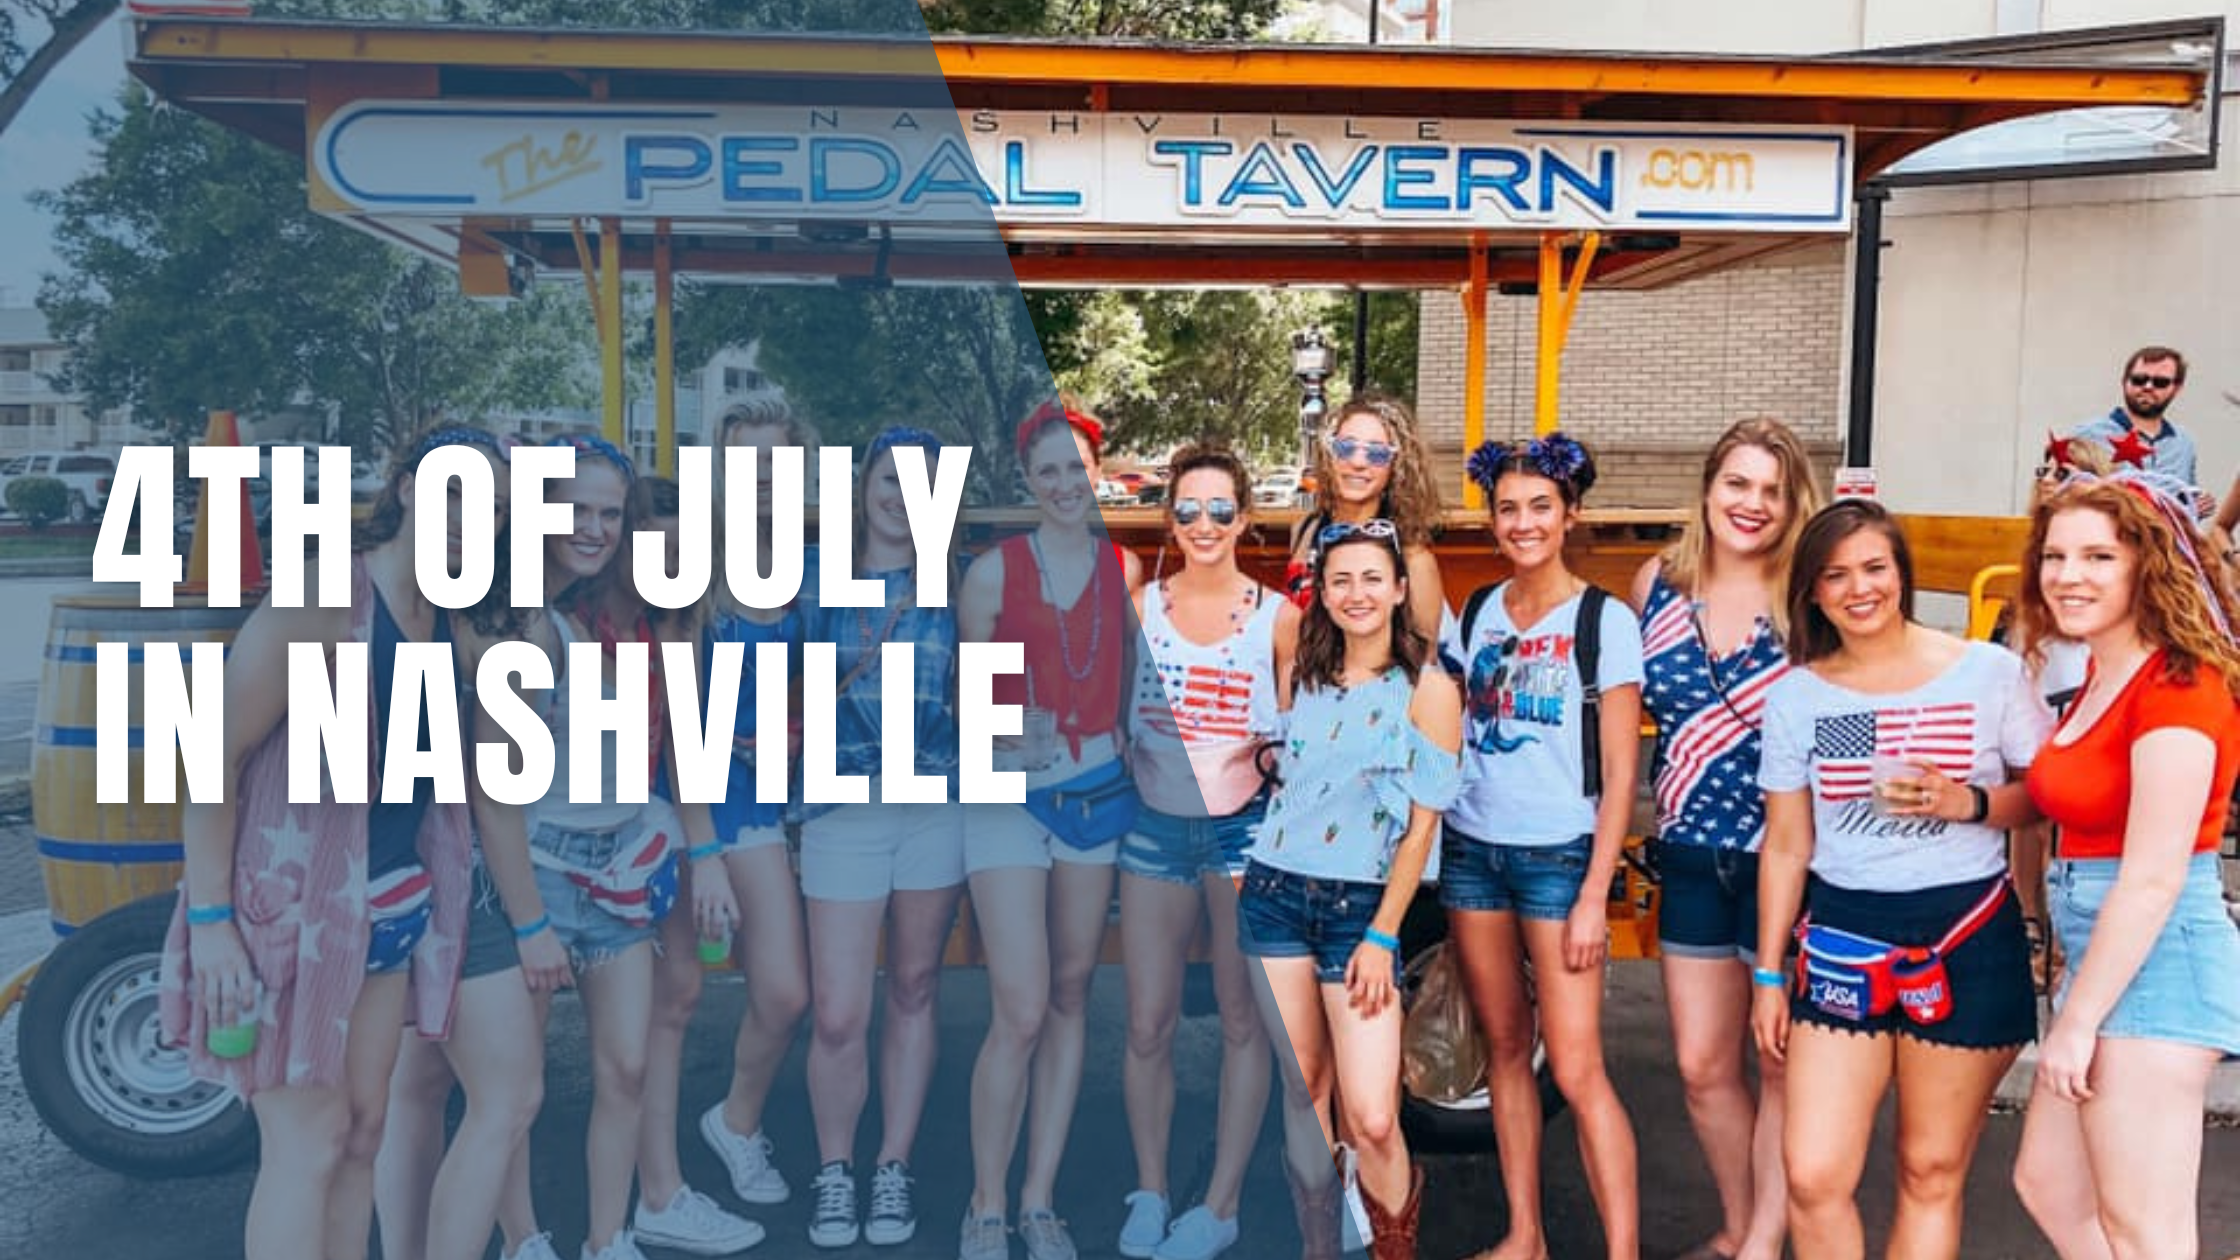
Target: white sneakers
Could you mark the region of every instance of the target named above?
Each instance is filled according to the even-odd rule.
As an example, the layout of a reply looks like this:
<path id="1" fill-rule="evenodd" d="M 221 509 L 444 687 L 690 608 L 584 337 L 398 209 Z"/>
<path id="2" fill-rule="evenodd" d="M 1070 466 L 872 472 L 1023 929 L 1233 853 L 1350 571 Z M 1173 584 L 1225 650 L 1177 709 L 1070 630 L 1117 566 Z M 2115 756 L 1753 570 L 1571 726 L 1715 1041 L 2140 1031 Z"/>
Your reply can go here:
<path id="1" fill-rule="evenodd" d="M 1128 1260 L 1151 1260 L 1155 1251 L 1166 1236 L 1169 1222 L 1169 1206 L 1165 1196 L 1149 1190 L 1139 1189 L 1126 1196 L 1124 1200 L 1128 1213 L 1121 1229 L 1117 1245 L 1118 1254 Z"/>
<path id="2" fill-rule="evenodd" d="M 551 1235 L 548 1231 L 538 1233 L 523 1241 L 519 1249 L 511 1253 L 501 1252 L 501 1260 L 562 1260 L 551 1241 Z"/>
<path id="3" fill-rule="evenodd" d="M 762 1242 L 767 1231 L 760 1225 L 724 1210 L 712 1198 L 683 1186 L 666 1207 L 654 1209 L 641 1197 L 634 1217 L 634 1233 L 639 1240 L 652 1245 L 704 1256 L 724 1256 L 747 1250 Z"/>
<path id="4" fill-rule="evenodd" d="M 723 1163 L 732 1181 L 734 1192 L 745 1203 L 764 1206 L 784 1204 L 790 1197 L 790 1188 L 772 1162 L 773 1145 L 761 1130 L 748 1136 L 735 1133 L 725 1124 L 720 1101 L 701 1116 L 699 1126 L 703 1138 Z"/>
<path id="5" fill-rule="evenodd" d="M 624 1229 L 617 1232 L 606 1247 L 595 1252 L 587 1240 L 583 1245 L 581 1253 L 582 1260 L 648 1260 L 637 1246 L 630 1230 Z"/>
<path id="6" fill-rule="evenodd" d="M 1238 1218 L 1218 1219 L 1208 1207 L 1201 1205 L 1190 1210 L 1177 1219 L 1166 1237 L 1152 1252 L 1152 1260 L 1213 1260 L 1234 1245 L 1240 1239 Z"/>

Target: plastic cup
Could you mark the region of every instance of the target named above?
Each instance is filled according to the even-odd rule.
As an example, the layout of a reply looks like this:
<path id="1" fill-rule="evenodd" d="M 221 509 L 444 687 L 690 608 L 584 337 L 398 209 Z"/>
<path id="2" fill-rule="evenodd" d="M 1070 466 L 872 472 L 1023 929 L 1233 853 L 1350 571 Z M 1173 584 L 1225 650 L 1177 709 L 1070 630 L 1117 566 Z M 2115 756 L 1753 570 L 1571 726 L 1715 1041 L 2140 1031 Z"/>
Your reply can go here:
<path id="1" fill-rule="evenodd" d="M 241 1059 L 253 1053 L 257 1040 L 257 1027 L 254 1021 L 230 1026 L 213 1026 L 207 1031 L 206 1046 L 210 1054 L 221 1059 Z"/>
<path id="2" fill-rule="evenodd" d="M 731 943 L 728 936 L 715 938 L 703 938 L 698 941 L 697 949 L 699 961 L 705 966 L 720 966 L 729 960 L 731 949 Z"/>
<path id="3" fill-rule="evenodd" d="M 1057 760 L 1057 715 L 1052 710 L 1029 707 L 1022 714 L 1022 754 L 1025 768 L 1029 773 L 1048 769 Z"/>
<path id="4" fill-rule="evenodd" d="M 1923 775 L 1922 769 L 1905 758 L 1889 755 L 1877 755 L 1872 762 L 1873 803 L 1877 813 L 1889 814 L 1898 808 L 1909 808 L 1923 803 L 1920 786 Z"/>

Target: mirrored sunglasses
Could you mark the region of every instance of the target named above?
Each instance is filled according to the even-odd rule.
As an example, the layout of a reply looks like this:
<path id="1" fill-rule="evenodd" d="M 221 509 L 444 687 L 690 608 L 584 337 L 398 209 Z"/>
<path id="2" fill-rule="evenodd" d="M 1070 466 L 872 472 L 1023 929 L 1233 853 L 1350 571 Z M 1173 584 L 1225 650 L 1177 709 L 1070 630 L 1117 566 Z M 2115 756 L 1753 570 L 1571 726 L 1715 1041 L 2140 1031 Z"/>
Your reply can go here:
<path id="1" fill-rule="evenodd" d="M 1333 457 L 1340 462 L 1351 462 L 1358 457 L 1364 459 L 1372 467 L 1382 468 L 1390 466 L 1396 457 L 1396 447 L 1389 443 L 1356 438 L 1348 436 L 1329 438 L 1326 445 Z"/>
<path id="2" fill-rule="evenodd" d="M 1203 500 L 1188 498 L 1175 501 L 1172 505 L 1172 513 L 1175 524 L 1186 527 L 1193 525 L 1203 516 L 1209 517 L 1216 526 L 1226 527 L 1234 523 L 1239 515 L 1237 504 L 1229 498 L 1214 498 Z"/>
<path id="3" fill-rule="evenodd" d="M 1325 548 L 1360 539 L 1369 539 L 1389 542 L 1397 538 L 1397 528 L 1389 519 L 1377 518 L 1359 523 L 1338 522 L 1324 526 L 1318 534 L 1317 541 L 1320 547 Z"/>

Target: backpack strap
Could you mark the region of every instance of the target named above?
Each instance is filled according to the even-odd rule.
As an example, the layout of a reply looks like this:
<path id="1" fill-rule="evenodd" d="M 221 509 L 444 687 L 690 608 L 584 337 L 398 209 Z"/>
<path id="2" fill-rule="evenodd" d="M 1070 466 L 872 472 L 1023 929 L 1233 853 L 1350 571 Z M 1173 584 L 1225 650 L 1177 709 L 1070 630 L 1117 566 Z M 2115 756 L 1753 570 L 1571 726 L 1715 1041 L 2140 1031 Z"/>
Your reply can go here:
<path id="1" fill-rule="evenodd" d="M 1476 588 L 1466 599 L 1462 609 L 1459 627 L 1460 640 L 1464 653 L 1468 652 L 1472 643 L 1475 623 L 1486 602 L 1501 587 L 1499 582 Z M 1467 679 L 1470 666 L 1468 660 L 1449 657 L 1444 662 L 1449 672 L 1463 679 Z"/>
<path id="2" fill-rule="evenodd" d="M 1573 652 L 1582 687 L 1581 731 L 1583 792 L 1589 800 L 1599 798 L 1602 786 L 1599 671 L 1600 627 L 1607 592 L 1591 583 L 1582 591 L 1575 628 Z"/>

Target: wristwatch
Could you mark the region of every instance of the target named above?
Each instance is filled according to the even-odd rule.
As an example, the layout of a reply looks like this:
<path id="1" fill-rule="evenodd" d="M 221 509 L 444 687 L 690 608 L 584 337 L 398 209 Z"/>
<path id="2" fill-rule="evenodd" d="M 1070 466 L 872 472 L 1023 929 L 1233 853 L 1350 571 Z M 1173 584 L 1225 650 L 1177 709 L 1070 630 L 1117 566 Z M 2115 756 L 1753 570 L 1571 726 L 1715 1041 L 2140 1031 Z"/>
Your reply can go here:
<path id="1" fill-rule="evenodd" d="M 1966 821 L 1972 824 L 1982 824 L 1988 817 L 1991 806 L 1991 799 L 1987 789 L 1979 785 L 1968 785 L 1973 802 L 1972 812 Z"/>

